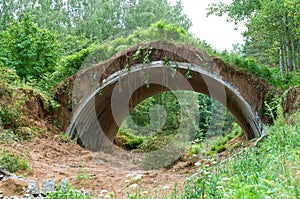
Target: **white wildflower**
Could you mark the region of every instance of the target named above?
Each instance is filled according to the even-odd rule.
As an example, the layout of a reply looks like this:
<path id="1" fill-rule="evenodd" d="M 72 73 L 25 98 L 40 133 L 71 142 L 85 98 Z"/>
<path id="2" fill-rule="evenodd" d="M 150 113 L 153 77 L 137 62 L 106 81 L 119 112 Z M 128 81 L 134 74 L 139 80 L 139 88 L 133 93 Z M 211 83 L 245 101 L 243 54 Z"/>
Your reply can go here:
<path id="1" fill-rule="evenodd" d="M 169 189 L 171 187 L 167 186 L 163 186 L 162 189 L 163 190 Z"/>
<path id="2" fill-rule="evenodd" d="M 133 184 L 129 186 L 129 188 L 134 189 L 140 188 L 139 187 L 139 185 L 137 184 Z"/>
<path id="3" fill-rule="evenodd" d="M 231 179 L 227 177 L 224 178 L 222 178 L 222 181 L 229 181 Z"/>

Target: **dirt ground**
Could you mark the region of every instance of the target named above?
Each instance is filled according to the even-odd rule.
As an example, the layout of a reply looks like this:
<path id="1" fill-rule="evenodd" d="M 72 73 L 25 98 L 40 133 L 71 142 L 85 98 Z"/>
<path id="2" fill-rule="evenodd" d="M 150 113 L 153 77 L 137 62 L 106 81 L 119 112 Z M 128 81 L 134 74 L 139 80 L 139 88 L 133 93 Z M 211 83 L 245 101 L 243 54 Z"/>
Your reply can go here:
<path id="1" fill-rule="evenodd" d="M 7 150 L 11 151 L 26 157 L 31 168 L 30 172 L 16 174 L 23 176 L 28 180 L 33 180 L 38 181 L 41 189 L 43 180 L 54 178 L 58 184 L 63 178 L 67 178 L 75 189 L 83 189 L 94 194 L 94 198 L 98 198 L 100 192 L 108 193 L 113 192 L 117 198 L 126 198 L 126 193 L 132 189 L 137 184 L 142 187 L 143 191 L 146 191 L 151 194 L 160 193 L 169 193 L 173 190 L 175 182 L 180 187 L 186 178 L 196 170 L 196 167 L 189 163 L 180 162 L 172 168 L 168 170 L 164 169 L 144 171 L 137 165 L 133 164 L 131 161 L 124 158 L 124 153 L 131 153 L 122 150 L 116 151 L 114 155 L 101 152 L 94 153 L 87 150 L 72 142 L 63 143 L 51 136 L 43 138 L 37 138 L 26 142 L 22 144 L 16 143 L 10 146 L 5 146 Z M 4 196 L 21 195 L 22 186 L 27 186 L 19 180 L 9 180 L 0 182 L 0 190 L 4 191 Z"/>

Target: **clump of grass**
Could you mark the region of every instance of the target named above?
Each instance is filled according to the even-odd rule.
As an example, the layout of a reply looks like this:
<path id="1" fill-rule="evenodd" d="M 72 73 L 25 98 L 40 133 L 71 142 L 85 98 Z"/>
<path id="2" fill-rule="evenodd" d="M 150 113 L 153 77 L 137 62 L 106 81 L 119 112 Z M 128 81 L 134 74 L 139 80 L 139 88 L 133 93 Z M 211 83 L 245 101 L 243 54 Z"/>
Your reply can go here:
<path id="1" fill-rule="evenodd" d="M 234 138 L 239 137 L 243 135 L 241 127 L 236 123 L 233 123 L 233 127 L 231 133 L 225 136 L 221 136 L 210 138 L 207 140 L 201 141 L 197 140 L 193 142 L 192 143 L 188 151 L 189 155 L 198 155 L 200 152 L 205 151 L 206 151 L 205 155 L 208 156 L 210 156 L 216 153 L 220 153 L 226 150 L 227 150 L 228 147 L 227 146 L 228 142 Z M 237 147 L 236 144 L 234 147 Z M 230 147 L 231 150 L 233 147 Z"/>
<path id="2" fill-rule="evenodd" d="M 149 136 L 142 144 L 140 148 L 145 151 L 147 152 L 154 151 L 158 150 L 164 147 L 170 143 L 174 137 L 174 134 L 173 134 L 166 132 L 162 132 L 162 133 L 154 135 Z"/>
<path id="3" fill-rule="evenodd" d="M 54 138 L 56 141 L 63 143 L 67 143 L 72 141 L 68 136 L 66 133 L 60 133 L 59 135 L 55 135 Z"/>
<path id="4" fill-rule="evenodd" d="M 87 173 L 86 172 L 86 171 L 80 168 L 80 169 L 76 177 L 76 181 L 78 181 L 78 182 L 82 180 L 85 180 L 92 179 L 92 175 Z"/>
<path id="5" fill-rule="evenodd" d="M 201 152 L 202 148 L 202 145 L 199 143 L 194 143 L 196 144 L 192 144 L 189 149 L 188 154 L 191 155 L 197 155 Z"/>
<path id="6" fill-rule="evenodd" d="M 70 198 L 79 199 L 90 199 L 91 197 L 91 195 L 90 194 L 86 194 L 86 195 L 78 191 L 74 190 L 70 184 L 68 183 L 65 187 L 61 188 L 57 188 L 57 190 L 53 192 L 48 193 L 46 197 L 48 199 L 61 199 L 66 198 L 66 199 Z"/>
<path id="7" fill-rule="evenodd" d="M 140 147 L 146 139 L 146 138 L 142 136 L 138 136 L 127 133 L 123 130 L 121 129 L 119 129 L 119 133 L 121 137 L 125 140 L 125 143 L 124 144 L 126 148 L 130 150 L 135 149 L 141 148 Z"/>
<path id="8" fill-rule="evenodd" d="M 14 153 L 8 151 L 4 148 L 0 156 L 0 167 L 10 172 L 14 173 L 19 170 L 24 170 L 24 171 L 30 168 L 30 167 L 26 159 L 21 157 L 18 155 Z"/>
<path id="9" fill-rule="evenodd" d="M 233 128 L 232 132 L 225 136 L 218 137 L 217 141 L 215 143 L 210 149 L 207 153 L 207 155 L 211 155 L 215 153 L 220 153 L 226 150 L 227 148 L 227 143 L 232 139 L 236 137 L 238 137 L 242 136 L 242 130 L 240 126 L 236 123 L 233 123 Z"/>

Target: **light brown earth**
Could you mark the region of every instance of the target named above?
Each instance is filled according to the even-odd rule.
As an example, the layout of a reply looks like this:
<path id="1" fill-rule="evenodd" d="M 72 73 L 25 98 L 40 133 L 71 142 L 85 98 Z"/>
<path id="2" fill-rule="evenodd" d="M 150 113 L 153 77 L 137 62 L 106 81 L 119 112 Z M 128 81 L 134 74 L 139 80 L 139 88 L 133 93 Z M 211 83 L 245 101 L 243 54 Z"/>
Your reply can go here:
<path id="1" fill-rule="evenodd" d="M 181 162 L 169 170 L 164 169 L 145 171 L 136 165 L 117 154 L 113 155 L 100 152 L 94 153 L 87 150 L 73 142 L 61 143 L 57 138 L 49 136 L 28 141 L 22 144 L 16 143 L 10 146 L 5 146 L 7 150 L 11 151 L 25 157 L 31 167 L 30 172 L 19 172 L 18 175 L 23 176 L 29 180 L 34 180 L 38 181 L 41 188 L 43 180 L 54 178 L 58 184 L 64 178 L 68 179 L 75 189 L 84 189 L 93 193 L 95 198 L 103 189 L 116 194 L 116 198 L 126 198 L 126 192 L 130 190 L 130 185 L 135 184 L 142 186 L 144 190 L 154 194 L 156 190 L 159 192 L 171 192 L 176 182 L 180 186 L 189 175 L 195 172 L 196 167 L 191 163 L 185 163 Z M 27 185 L 22 182 L 23 181 L 10 179 L 10 180 L 0 182 L 0 188 L 4 193 L 5 196 L 17 196 L 22 194 L 22 187 Z M 134 175 L 143 174 L 142 180 L 134 180 Z M 2 144 L 1 148 L 5 147 Z"/>

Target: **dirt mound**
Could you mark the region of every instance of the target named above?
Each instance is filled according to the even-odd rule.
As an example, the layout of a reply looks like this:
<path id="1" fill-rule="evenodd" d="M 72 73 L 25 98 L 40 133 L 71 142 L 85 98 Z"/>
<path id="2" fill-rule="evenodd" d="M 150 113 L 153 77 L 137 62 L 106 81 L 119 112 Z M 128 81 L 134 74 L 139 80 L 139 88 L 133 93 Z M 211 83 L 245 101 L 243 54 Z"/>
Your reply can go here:
<path id="1" fill-rule="evenodd" d="M 283 107 L 285 115 L 286 113 L 290 113 L 294 111 L 300 111 L 300 87 L 292 87 L 294 88 L 290 88 L 287 93 L 286 96 Z"/>
<path id="2" fill-rule="evenodd" d="M 5 197 L 17 196 L 19 197 L 24 195 L 24 188 L 27 188 L 27 184 L 22 180 L 20 180 L 16 178 L 10 178 L 3 181 L 0 181 L 0 189 L 3 193 Z"/>

